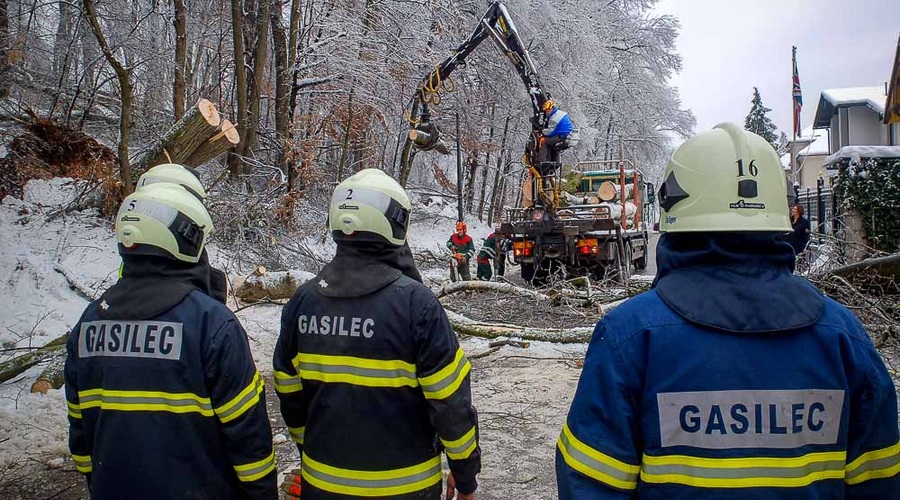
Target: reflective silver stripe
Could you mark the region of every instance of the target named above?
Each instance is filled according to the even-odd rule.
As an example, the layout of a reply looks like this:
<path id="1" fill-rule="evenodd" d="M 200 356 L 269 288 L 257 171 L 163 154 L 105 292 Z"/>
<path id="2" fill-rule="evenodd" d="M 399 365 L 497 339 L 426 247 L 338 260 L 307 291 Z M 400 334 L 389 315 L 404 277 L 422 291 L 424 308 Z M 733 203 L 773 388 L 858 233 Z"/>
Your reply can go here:
<path id="1" fill-rule="evenodd" d="M 470 369 L 469 363 L 460 347 L 456 354 L 454 371 L 437 380 L 433 380 L 435 375 L 443 374 L 447 367 L 433 375 L 418 379 L 423 391 L 428 399 L 442 399 L 452 394 L 461 383 L 463 379 Z"/>
<path id="2" fill-rule="evenodd" d="M 297 428 L 288 427 L 289 432 L 293 440 L 294 441 L 299 444 L 304 444 L 305 431 L 305 427 L 295 427 Z"/>
<path id="3" fill-rule="evenodd" d="M 275 371 L 274 374 L 275 391 L 284 394 L 298 392 L 302 390 L 302 382 L 299 375 L 292 375 L 285 372 Z"/>
<path id="4" fill-rule="evenodd" d="M 175 399 L 155 397 L 125 396 L 114 396 L 103 394 L 95 394 L 97 395 L 86 396 L 81 398 L 81 403 L 82 407 L 88 407 L 101 406 L 93 403 L 107 403 L 127 405 L 163 405 L 177 407 L 189 407 L 194 406 L 204 410 L 212 411 L 212 405 L 209 403 L 201 402 L 191 399 Z"/>
<path id="5" fill-rule="evenodd" d="M 681 455 L 643 456 L 641 478 L 644 482 L 682 484 L 696 487 L 713 488 L 778 487 L 804 487 L 817 481 L 829 479 L 843 479 L 845 474 L 844 467 L 846 451 L 836 452 L 816 452 L 794 457 L 769 457 L 763 456 L 732 458 L 712 458 Z"/>
<path id="6" fill-rule="evenodd" d="M 79 404 L 67 401 L 68 413 L 72 418 L 81 419 L 82 417 L 81 408 Z"/>
<path id="7" fill-rule="evenodd" d="M 565 426 L 559 438 L 558 444 L 566 462 L 576 470 L 581 469 L 573 465 L 569 459 L 574 461 L 594 472 L 594 474 L 585 474 L 616 488 L 627 490 L 636 489 L 639 467 L 623 464 L 633 469 L 635 472 L 627 472 L 622 470 L 581 451 L 569 438 L 569 428 Z M 607 456 L 607 460 L 613 459 Z M 584 469 L 579 471 L 585 473 Z"/>
<path id="8" fill-rule="evenodd" d="M 342 374 L 373 379 L 406 379 L 410 385 L 414 386 L 418 385 L 415 372 L 409 371 L 402 368 L 384 369 L 356 367 L 343 365 L 329 365 L 301 360 L 298 367 L 301 372 L 317 372 L 327 374 Z"/>
<path id="9" fill-rule="evenodd" d="M 163 411 L 175 413 L 183 413 L 196 412 L 206 416 L 213 416 L 214 414 L 209 398 L 202 397 L 192 393 L 167 393 L 159 391 L 126 391 L 97 388 L 79 391 L 78 395 L 82 411 L 92 408 L 99 408 L 103 410 L 124 411 Z"/>
<path id="10" fill-rule="evenodd" d="M 271 454 L 262 460 L 248 464 L 238 465 L 234 466 L 234 468 L 240 481 L 245 482 L 255 481 L 263 477 L 275 469 L 275 462 L 274 449 Z"/>
<path id="11" fill-rule="evenodd" d="M 258 402 L 260 393 L 264 391 L 264 384 L 257 371 L 250 384 L 234 399 L 216 410 L 219 418 L 222 423 L 226 423 L 237 418 Z"/>
<path id="12" fill-rule="evenodd" d="M 445 448 L 448 457 L 455 460 L 462 460 L 469 457 L 476 447 L 476 428 L 473 426 L 470 430 L 465 433 L 462 437 L 454 441 L 447 441 L 442 438 L 441 442 Z"/>
<path id="13" fill-rule="evenodd" d="M 496 253 L 495 249 L 487 246 L 483 246 L 485 247 L 482 247 L 481 251 L 485 252 L 490 258 L 494 258 L 496 257 Z"/>
<path id="14" fill-rule="evenodd" d="M 849 484 L 856 484 L 870 479 L 891 477 L 900 473 L 900 443 L 893 446 L 865 454 L 847 466 L 845 481 Z"/>
<path id="15" fill-rule="evenodd" d="M 671 474 L 688 476 L 696 478 L 721 479 L 770 478 L 800 478 L 817 472 L 828 471 L 843 471 L 844 461 L 840 460 L 814 462 L 801 467 L 757 467 L 735 468 L 718 468 L 696 467 L 688 465 L 643 465 L 642 470 L 645 475 L 666 475 Z"/>
<path id="16" fill-rule="evenodd" d="M 440 461 L 440 457 L 436 457 L 420 465 L 392 471 L 355 471 L 337 468 L 319 463 L 311 459 L 304 453 L 301 461 L 302 473 L 305 479 L 318 488 L 335 493 L 357 496 L 389 496 L 421 490 L 439 482 L 442 477 Z"/>
<path id="17" fill-rule="evenodd" d="M 88 456 L 75 455 L 73 454 L 72 456 L 76 469 L 77 470 L 82 473 L 88 473 L 92 472 L 92 461 L 91 456 L 87 455 Z"/>

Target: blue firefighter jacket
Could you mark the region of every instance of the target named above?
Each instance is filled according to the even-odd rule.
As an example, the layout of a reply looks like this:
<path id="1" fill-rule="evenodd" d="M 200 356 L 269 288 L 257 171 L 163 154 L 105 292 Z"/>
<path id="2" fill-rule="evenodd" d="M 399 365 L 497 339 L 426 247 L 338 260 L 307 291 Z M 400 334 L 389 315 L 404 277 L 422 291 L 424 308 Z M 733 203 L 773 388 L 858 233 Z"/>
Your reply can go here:
<path id="1" fill-rule="evenodd" d="M 548 123 L 546 128 L 542 130 L 542 134 L 546 137 L 557 136 L 561 136 L 566 137 L 573 131 L 573 125 L 568 113 L 558 109 L 554 109 L 548 119 Z"/>
<path id="2" fill-rule="evenodd" d="M 69 444 L 77 470 L 88 476 L 93 499 L 274 499 L 276 495 L 275 459 L 270 426 L 266 412 L 263 382 L 253 362 L 246 335 L 235 317 L 224 305 L 195 289 L 170 310 L 146 320 L 102 320 L 99 309 L 107 305 L 101 299 L 90 304 L 69 337 L 65 376 L 70 432 Z"/>
<path id="3" fill-rule="evenodd" d="M 658 245 L 658 276 L 654 289 L 624 303 L 604 317 L 596 326 L 573 402 L 558 442 L 556 463 L 559 499 L 663 498 L 667 500 L 695 498 L 776 499 L 861 498 L 900 499 L 900 453 L 896 391 L 882 361 L 855 315 L 791 273 L 793 262 L 791 247 L 763 235 L 730 238 L 665 234 Z"/>

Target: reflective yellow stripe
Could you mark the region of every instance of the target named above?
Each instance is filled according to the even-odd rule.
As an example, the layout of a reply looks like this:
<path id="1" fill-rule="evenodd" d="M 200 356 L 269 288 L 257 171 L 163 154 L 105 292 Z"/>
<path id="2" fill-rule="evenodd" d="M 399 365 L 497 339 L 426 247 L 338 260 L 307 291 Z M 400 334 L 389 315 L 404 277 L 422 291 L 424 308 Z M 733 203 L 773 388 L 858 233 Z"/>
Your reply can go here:
<path id="1" fill-rule="evenodd" d="M 561 432 L 557 445 L 566 464 L 585 475 L 615 488 L 626 490 L 634 490 L 637 486 L 637 480 L 640 466 L 626 463 L 592 448 L 575 437 L 566 423 Z"/>
<path id="2" fill-rule="evenodd" d="M 453 394 L 459 387 L 465 379 L 471 368 L 471 366 L 466 358 L 462 349 L 459 347 L 453 361 L 437 372 L 431 375 L 419 378 L 418 380 L 427 399 L 443 399 Z"/>
<path id="3" fill-rule="evenodd" d="M 300 392 L 302 389 L 302 383 L 299 375 L 294 375 L 284 372 L 275 370 L 274 375 L 275 389 L 277 393 L 286 394 Z"/>
<path id="4" fill-rule="evenodd" d="M 844 475 L 845 451 L 812 453 L 796 457 L 754 457 L 732 458 L 712 458 L 677 455 L 654 456 L 644 455 L 642 459 L 641 479 L 648 483 L 672 483 L 705 488 L 789 487 L 804 487 L 816 481 L 827 479 L 842 479 Z"/>
<path id="5" fill-rule="evenodd" d="M 304 443 L 305 431 L 305 427 L 288 427 L 289 432 L 293 440 L 297 443 L 302 445 Z"/>
<path id="6" fill-rule="evenodd" d="M 373 387 L 418 387 L 415 365 L 399 360 L 382 360 L 343 356 L 335 356 L 300 353 L 295 362 L 301 379 L 315 380 L 328 383 L 345 383 L 362 386 Z"/>
<path id="7" fill-rule="evenodd" d="M 73 418 L 80 419 L 82 418 L 81 407 L 79 404 L 70 402 L 67 399 L 68 415 Z"/>
<path id="8" fill-rule="evenodd" d="M 87 474 L 92 472 L 92 460 L 90 455 L 77 455 L 73 454 L 72 457 L 77 471 L 83 473 Z"/>
<path id="9" fill-rule="evenodd" d="M 227 403 L 220 407 L 215 409 L 215 413 L 219 416 L 219 420 L 224 424 L 239 417 L 258 402 L 260 394 L 264 391 L 264 384 L 260 377 L 258 370 L 249 384 L 240 393 Z"/>
<path id="10" fill-rule="evenodd" d="M 400 469 L 377 471 L 366 471 L 337 468 L 314 460 L 303 453 L 301 463 L 303 479 L 315 487 L 324 491 L 352 496 L 371 497 L 402 495 L 422 490 L 440 482 L 442 478 L 440 455 L 420 464 Z"/>
<path id="11" fill-rule="evenodd" d="M 846 466 L 846 478 L 845 480 L 847 484 L 857 484 L 872 479 L 892 477 L 900 472 L 900 441 L 895 445 L 865 453 Z"/>
<path id="12" fill-rule="evenodd" d="M 274 447 L 272 453 L 264 459 L 249 464 L 235 465 L 234 468 L 240 481 L 245 482 L 255 481 L 267 475 L 275 469 L 275 464 Z"/>
<path id="13" fill-rule="evenodd" d="M 81 409 L 98 408 L 105 410 L 132 411 L 159 411 L 175 413 L 189 413 L 194 412 L 210 417 L 214 415 L 210 399 L 191 393 L 170 393 L 155 391 L 132 391 L 108 390 L 97 388 L 78 392 Z"/>
<path id="14" fill-rule="evenodd" d="M 447 456 L 451 459 L 458 460 L 462 460 L 468 458 L 477 447 L 476 430 L 474 425 L 470 430 L 457 440 L 448 441 L 441 438 L 441 442 L 445 448 Z"/>

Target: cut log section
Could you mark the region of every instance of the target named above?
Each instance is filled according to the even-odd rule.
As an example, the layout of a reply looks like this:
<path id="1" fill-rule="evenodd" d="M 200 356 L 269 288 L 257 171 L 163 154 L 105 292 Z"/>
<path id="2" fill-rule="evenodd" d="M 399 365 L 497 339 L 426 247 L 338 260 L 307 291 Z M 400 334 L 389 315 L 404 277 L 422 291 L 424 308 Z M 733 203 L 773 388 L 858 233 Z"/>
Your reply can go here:
<path id="1" fill-rule="evenodd" d="M 240 142 L 240 135 L 235 125 L 227 119 L 221 121 L 219 128 L 219 132 L 211 137 L 197 148 L 184 163 L 189 166 L 196 167 L 200 166 L 210 161 L 229 150 Z"/>
<path id="2" fill-rule="evenodd" d="M 151 167 L 164 163 L 176 163 L 196 167 L 220 154 L 239 141 L 239 135 L 230 122 L 223 121 L 213 103 L 205 99 L 200 99 L 196 105 L 186 111 L 182 119 L 177 122 L 154 144 L 140 157 L 134 163 L 134 174 L 139 175 Z M 202 163 L 196 162 L 203 159 Z"/>
<path id="3" fill-rule="evenodd" d="M 601 201 L 607 202 L 611 201 L 618 200 L 622 186 L 611 181 L 606 181 L 601 184 L 598 189 L 598 195 Z M 634 185 L 629 183 L 625 187 L 625 200 L 629 200 L 633 198 Z"/>
<path id="4" fill-rule="evenodd" d="M 31 392 L 45 394 L 51 389 L 58 389 L 62 387 L 64 383 L 64 371 L 66 356 L 66 352 L 61 349 L 56 352 L 55 356 L 50 359 L 50 361 L 31 386 Z"/>

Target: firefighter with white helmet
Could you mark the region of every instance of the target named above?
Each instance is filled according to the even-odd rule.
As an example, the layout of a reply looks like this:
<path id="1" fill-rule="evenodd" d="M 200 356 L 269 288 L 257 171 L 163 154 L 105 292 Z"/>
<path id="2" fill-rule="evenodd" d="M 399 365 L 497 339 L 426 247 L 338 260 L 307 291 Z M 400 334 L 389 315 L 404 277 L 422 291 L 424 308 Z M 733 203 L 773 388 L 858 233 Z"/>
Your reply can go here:
<path id="1" fill-rule="evenodd" d="M 474 499 L 480 463 L 477 417 L 471 401 L 469 365 L 441 305 L 420 277 L 407 244 L 411 205 L 408 195 L 396 181 L 378 169 L 364 169 L 344 181 L 332 193 L 328 224 L 337 247 L 336 256 L 316 277 L 300 287 L 284 309 L 273 362 L 276 392 L 280 399 L 282 416 L 301 455 L 301 472 L 287 475 L 284 488 L 292 498 L 307 500 L 371 497 L 402 499 L 438 499 L 441 495 L 441 449 L 445 451 L 451 472 L 447 479 L 447 498 Z"/>
<path id="2" fill-rule="evenodd" d="M 144 185 L 125 199 L 116 217 L 116 237 L 124 268 L 122 278 L 88 306 L 68 338 L 65 383 L 70 428 L 69 445 L 77 471 L 86 475 L 93 499 L 224 498 L 276 499 L 277 494 L 271 430 L 266 410 L 263 382 L 252 359 L 246 335 L 237 319 L 226 306 L 210 297 L 209 272 L 202 258 L 214 224 L 197 194 L 176 183 L 163 182 Z"/>
<path id="3" fill-rule="evenodd" d="M 790 230 L 784 172 L 774 151 L 765 140 L 732 124 L 722 124 L 685 142 L 672 155 L 659 194 L 662 233 L 657 248 L 658 273 L 651 290 L 624 303 L 604 317 L 596 326 L 573 402 L 558 441 L 556 462 L 559 498 L 732 498 L 737 499 L 900 498 L 900 445 L 895 388 L 880 357 L 856 316 L 793 273 L 795 252 L 781 237 Z"/>
<path id="4" fill-rule="evenodd" d="M 149 169 L 140 176 L 136 184 L 136 192 L 148 187 L 163 184 L 172 184 L 181 186 L 203 203 L 206 199 L 207 193 L 196 171 L 192 168 L 178 164 L 169 163 L 155 166 Z M 201 254 L 200 264 L 209 270 L 209 291 L 211 296 L 224 304 L 227 299 L 227 289 L 228 283 L 227 276 L 224 272 L 209 265 L 208 253 L 204 250 Z M 122 277 L 123 267 L 120 265 L 118 277 Z"/>

